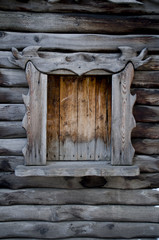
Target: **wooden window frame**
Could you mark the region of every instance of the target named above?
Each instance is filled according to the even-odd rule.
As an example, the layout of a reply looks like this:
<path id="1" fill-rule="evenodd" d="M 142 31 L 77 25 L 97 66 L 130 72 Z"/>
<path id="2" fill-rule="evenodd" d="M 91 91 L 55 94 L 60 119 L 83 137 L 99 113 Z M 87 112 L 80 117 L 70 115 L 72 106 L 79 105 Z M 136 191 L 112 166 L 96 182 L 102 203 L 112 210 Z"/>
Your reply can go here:
<path id="1" fill-rule="evenodd" d="M 12 52 L 13 56 L 10 60 L 11 62 L 25 70 L 27 79 L 29 86 L 29 90 L 28 95 L 23 95 L 23 99 L 26 107 L 26 113 L 23 120 L 23 125 L 27 133 L 27 143 L 23 150 L 23 154 L 25 159 L 25 166 L 18 166 L 15 171 L 17 176 L 86 176 L 90 175 L 103 176 L 134 176 L 139 174 L 139 168 L 133 164 L 134 149 L 131 142 L 131 133 L 136 124 L 132 111 L 136 99 L 136 95 L 131 95 L 130 90 L 134 75 L 134 70 L 138 67 L 148 62 L 149 58 L 143 60 L 146 54 L 146 49 L 143 49 L 137 57 L 136 51 L 129 47 L 119 47 L 122 53 L 120 57 L 110 58 L 106 54 L 88 53 L 81 52 L 68 54 L 64 53 L 52 53 L 52 55 L 44 56 L 38 53 L 39 46 L 31 46 L 24 49 L 21 54 L 13 47 Z M 111 136 L 111 163 L 107 163 L 103 161 L 73 162 L 67 162 L 55 161 L 50 163 L 46 161 L 46 153 L 47 149 L 46 145 L 47 123 L 47 84 L 48 74 L 56 74 L 60 72 L 64 73 L 64 71 L 78 75 L 89 74 L 93 75 L 101 74 L 101 72 L 112 75 L 112 113 Z"/>

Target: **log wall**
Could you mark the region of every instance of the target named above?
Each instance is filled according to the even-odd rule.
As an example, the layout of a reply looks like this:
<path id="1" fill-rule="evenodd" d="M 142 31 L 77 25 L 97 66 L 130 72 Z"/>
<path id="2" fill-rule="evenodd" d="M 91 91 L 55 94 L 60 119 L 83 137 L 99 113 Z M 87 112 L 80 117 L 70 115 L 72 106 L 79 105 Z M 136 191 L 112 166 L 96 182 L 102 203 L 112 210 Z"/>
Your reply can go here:
<path id="1" fill-rule="evenodd" d="M 159 236 L 159 114 L 159 5 L 157 0 L 119 1 L 111 0 L 107 1 L 87 0 L 74 1 L 68 0 L 64 1 L 60 0 L 28 0 L 24 1 L 8 0 L 0 0 L 0 7 L 0 188 L 0 239 L 67 239 L 78 240 L 83 239 L 88 240 L 115 239 L 122 240 L 126 239 L 157 240 Z M 46 53 L 51 55 L 51 51 L 69 52 L 74 51 L 101 52 L 103 48 L 105 53 L 112 56 L 119 55 L 118 46 L 130 46 L 140 51 L 144 48 L 148 47 L 148 55 L 151 56 L 151 61 L 136 71 L 131 91 L 137 94 L 137 101 L 134 107 L 134 115 L 138 126 L 132 131 L 132 140 L 136 153 L 133 161 L 140 167 L 141 174 L 136 177 L 91 177 L 72 178 L 52 177 L 48 178 L 40 177 L 26 177 L 20 178 L 15 176 L 14 171 L 17 165 L 24 163 L 22 148 L 26 142 L 26 134 L 21 122 L 25 112 L 22 95 L 28 92 L 27 82 L 23 71 L 8 61 L 13 46 L 20 50 L 30 45 L 41 45 L 41 55 Z"/>

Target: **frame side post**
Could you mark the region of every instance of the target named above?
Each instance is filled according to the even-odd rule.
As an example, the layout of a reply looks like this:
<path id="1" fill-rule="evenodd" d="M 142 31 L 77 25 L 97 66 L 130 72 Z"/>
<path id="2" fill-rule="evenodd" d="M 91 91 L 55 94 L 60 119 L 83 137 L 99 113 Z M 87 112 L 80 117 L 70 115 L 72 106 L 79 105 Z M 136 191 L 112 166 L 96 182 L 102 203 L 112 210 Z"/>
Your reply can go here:
<path id="1" fill-rule="evenodd" d="M 112 121 L 111 144 L 111 164 L 114 165 L 132 165 L 132 161 L 134 154 L 135 151 L 132 145 L 131 140 L 131 132 L 132 130 L 136 125 L 135 119 L 134 119 L 132 111 L 133 110 L 133 106 L 136 100 L 136 95 L 131 95 L 130 91 L 130 87 L 133 80 L 134 74 L 134 68 L 132 63 L 128 63 L 124 70 L 119 73 L 113 75 L 112 78 Z"/>

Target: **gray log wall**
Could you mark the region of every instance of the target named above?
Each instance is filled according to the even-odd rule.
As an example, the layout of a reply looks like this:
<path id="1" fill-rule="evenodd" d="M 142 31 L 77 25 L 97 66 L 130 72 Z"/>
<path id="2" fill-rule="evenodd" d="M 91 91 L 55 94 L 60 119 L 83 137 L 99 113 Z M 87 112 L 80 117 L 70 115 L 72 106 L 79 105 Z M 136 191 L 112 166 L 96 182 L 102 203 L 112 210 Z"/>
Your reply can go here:
<path id="1" fill-rule="evenodd" d="M 0 239 L 69 239 L 76 240 L 83 239 L 87 240 L 116 239 L 120 240 L 129 239 L 156 240 L 159 236 L 159 103 L 159 5 L 157 0 L 123 1 L 117 1 L 113 0 L 105 1 L 94 0 L 90 1 L 82 0 L 78 1 L 30 0 L 23 1 L 9 0 L 0 0 L 0 7 L 0 141 Z M 114 55 L 119 54 L 117 46 L 130 46 L 140 51 L 144 48 L 148 47 L 148 55 L 152 57 L 150 62 L 138 69 L 135 73 L 135 77 L 132 86 L 132 93 L 137 95 L 137 101 L 134 108 L 134 115 L 138 126 L 132 131 L 132 140 L 136 153 L 133 161 L 140 167 L 141 174 L 136 177 L 92 177 L 70 178 L 54 177 L 49 178 L 39 177 L 27 177 L 19 178 L 15 176 L 14 171 L 17 165 L 23 164 L 22 148 L 26 141 L 26 134 L 21 122 L 25 112 L 22 95 L 28 93 L 28 88 L 24 72 L 8 61 L 13 46 L 20 50 L 30 45 L 41 45 L 41 54 L 51 51 L 69 52 L 74 51 L 81 51 L 100 52 L 103 48 L 105 53 Z"/>

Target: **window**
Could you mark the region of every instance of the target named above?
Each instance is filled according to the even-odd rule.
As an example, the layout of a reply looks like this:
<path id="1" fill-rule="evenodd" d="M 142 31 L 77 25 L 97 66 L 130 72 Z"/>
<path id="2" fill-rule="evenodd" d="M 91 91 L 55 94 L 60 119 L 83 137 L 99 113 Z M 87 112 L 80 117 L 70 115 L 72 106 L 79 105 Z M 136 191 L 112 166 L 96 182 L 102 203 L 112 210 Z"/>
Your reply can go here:
<path id="1" fill-rule="evenodd" d="M 18 166 L 16 170 L 16 175 L 21 176 L 84 176 L 88 175 L 107 176 L 134 176 L 139 174 L 139 168 L 133 165 L 134 150 L 131 141 L 131 131 L 135 126 L 135 122 L 132 111 L 137 96 L 130 95 L 130 88 L 134 75 L 134 69 L 148 61 L 149 59 L 143 60 L 146 53 L 145 48 L 137 57 L 134 50 L 128 47 L 121 47 L 122 55 L 119 57 L 110 58 L 105 54 L 81 53 L 66 54 L 60 53 L 52 53 L 52 55 L 44 56 L 37 52 L 38 48 L 33 46 L 24 49 L 21 56 L 15 48 L 12 51 L 14 58 L 10 59 L 13 63 L 25 69 L 27 79 L 29 86 L 29 91 L 28 95 L 23 97 L 26 108 L 26 113 L 23 120 L 23 125 L 27 133 L 27 143 L 23 151 L 26 166 Z M 55 78 L 55 72 L 60 70 L 73 72 L 75 76 L 67 76 L 61 75 Z M 101 77 L 91 73 L 95 70 L 101 72 L 106 71 L 107 76 Z"/>

